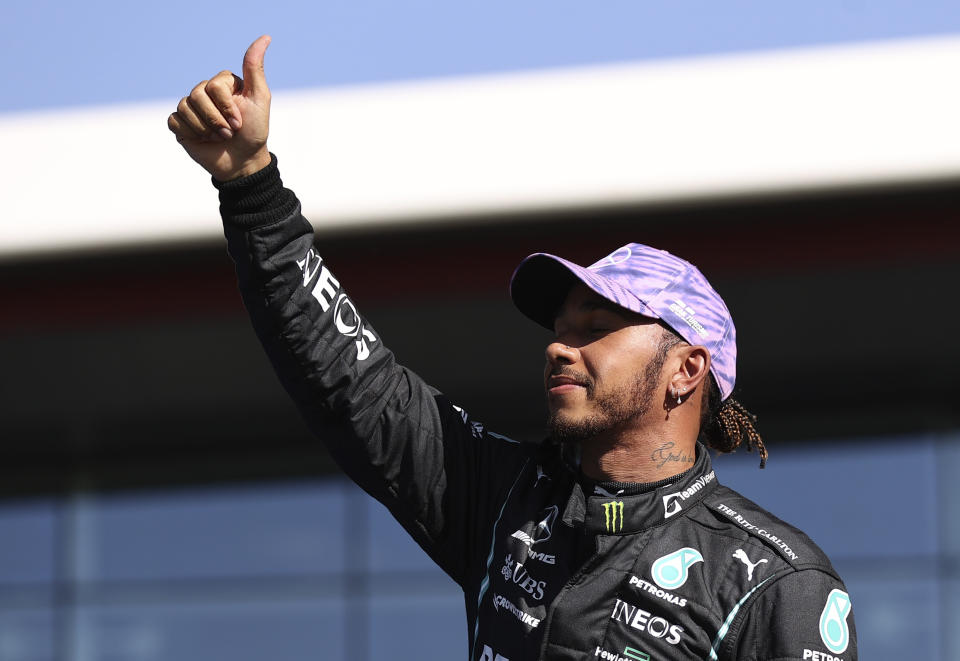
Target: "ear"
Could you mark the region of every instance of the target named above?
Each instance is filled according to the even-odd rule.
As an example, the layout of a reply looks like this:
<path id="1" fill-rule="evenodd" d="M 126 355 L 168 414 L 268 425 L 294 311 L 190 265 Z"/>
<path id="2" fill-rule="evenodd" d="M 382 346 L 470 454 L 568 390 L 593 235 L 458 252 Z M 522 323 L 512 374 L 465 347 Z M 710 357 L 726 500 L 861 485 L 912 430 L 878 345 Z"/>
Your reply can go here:
<path id="1" fill-rule="evenodd" d="M 684 400 L 695 391 L 708 376 L 711 363 L 709 351 L 705 347 L 698 345 L 682 347 L 680 354 L 681 361 L 677 370 L 671 377 L 669 386 L 671 394 L 676 393 Z"/>

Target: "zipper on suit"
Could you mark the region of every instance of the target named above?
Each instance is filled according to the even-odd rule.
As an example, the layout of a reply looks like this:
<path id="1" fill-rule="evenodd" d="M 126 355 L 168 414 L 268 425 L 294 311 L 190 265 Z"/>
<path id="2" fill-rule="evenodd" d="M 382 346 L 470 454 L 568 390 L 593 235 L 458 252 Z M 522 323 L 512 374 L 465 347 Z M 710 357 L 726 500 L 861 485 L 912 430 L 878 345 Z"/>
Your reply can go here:
<path id="1" fill-rule="evenodd" d="M 547 644 L 552 623 L 553 614 L 565 595 L 581 577 L 593 568 L 597 562 L 605 556 L 605 552 L 599 550 L 601 536 L 596 536 L 594 540 L 595 547 L 595 551 L 566 582 L 551 604 L 546 615 L 546 619 L 538 659 L 543 659 Z"/>

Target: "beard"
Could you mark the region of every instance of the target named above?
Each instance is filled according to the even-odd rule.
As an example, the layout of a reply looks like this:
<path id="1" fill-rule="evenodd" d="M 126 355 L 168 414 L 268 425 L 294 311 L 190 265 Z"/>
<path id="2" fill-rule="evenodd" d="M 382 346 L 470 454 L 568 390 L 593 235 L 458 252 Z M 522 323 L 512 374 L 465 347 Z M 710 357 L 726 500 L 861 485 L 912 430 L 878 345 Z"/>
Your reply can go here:
<path id="1" fill-rule="evenodd" d="M 649 362 L 642 373 L 638 373 L 634 382 L 611 391 L 597 395 L 595 383 L 584 374 L 577 372 L 561 370 L 559 374 L 568 375 L 579 380 L 586 387 L 586 399 L 594 402 L 594 413 L 575 420 L 563 411 L 550 411 L 547 423 L 549 435 L 555 440 L 565 444 L 572 443 L 581 443 L 611 431 L 624 424 L 641 418 L 649 412 L 659 385 L 660 378 L 665 359 L 665 355 L 663 360 L 654 359 Z"/>

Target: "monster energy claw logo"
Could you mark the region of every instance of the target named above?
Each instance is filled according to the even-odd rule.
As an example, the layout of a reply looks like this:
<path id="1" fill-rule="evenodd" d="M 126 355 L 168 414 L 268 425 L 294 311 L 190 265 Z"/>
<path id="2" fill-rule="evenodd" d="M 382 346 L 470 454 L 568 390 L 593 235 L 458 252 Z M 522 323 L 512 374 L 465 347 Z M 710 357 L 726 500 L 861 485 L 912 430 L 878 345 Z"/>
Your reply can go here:
<path id="1" fill-rule="evenodd" d="M 623 501 L 610 501 L 603 504 L 605 516 L 605 529 L 610 532 L 618 532 L 623 530 Z"/>
<path id="2" fill-rule="evenodd" d="M 848 593 L 838 589 L 833 589 L 829 594 L 820 618 L 819 625 L 821 638 L 829 650 L 836 654 L 842 653 L 847 649 L 849 641 L 849 630 L 846 620 L 851 608 L 851 603 Z"/>

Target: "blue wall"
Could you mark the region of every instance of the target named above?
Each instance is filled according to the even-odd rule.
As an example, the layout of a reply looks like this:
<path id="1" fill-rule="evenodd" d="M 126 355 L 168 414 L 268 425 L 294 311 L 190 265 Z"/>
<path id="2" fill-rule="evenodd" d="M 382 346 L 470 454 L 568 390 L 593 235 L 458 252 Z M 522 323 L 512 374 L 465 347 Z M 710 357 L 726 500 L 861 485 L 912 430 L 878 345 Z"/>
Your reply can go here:
<path id="1" fill-rule="evenodd" d="M 69 499 L 3 503 L 0 508 L 0 658 L 4 661 L 183 661 L 342 658 L 387 655 L 395 659 L 464 659 L 467 630 L 459 588 L 436 568 L 381 507 L 341 477 L 315 481 L 104 494 L 78 493 Z M 956 571 L 960 541 L 960 490 L 953 477 L 960 469 L 960 435 L 832 442 L 773 450 L 767 470 L 758 471 L 756 455 L 740 454 L 716 459 L 718 478 L 804 530 L 828 552 L 846 582 L 853 601 L 862 658 L 960 659 L 960 641 L 952 623 L 960 618 Z"/>

